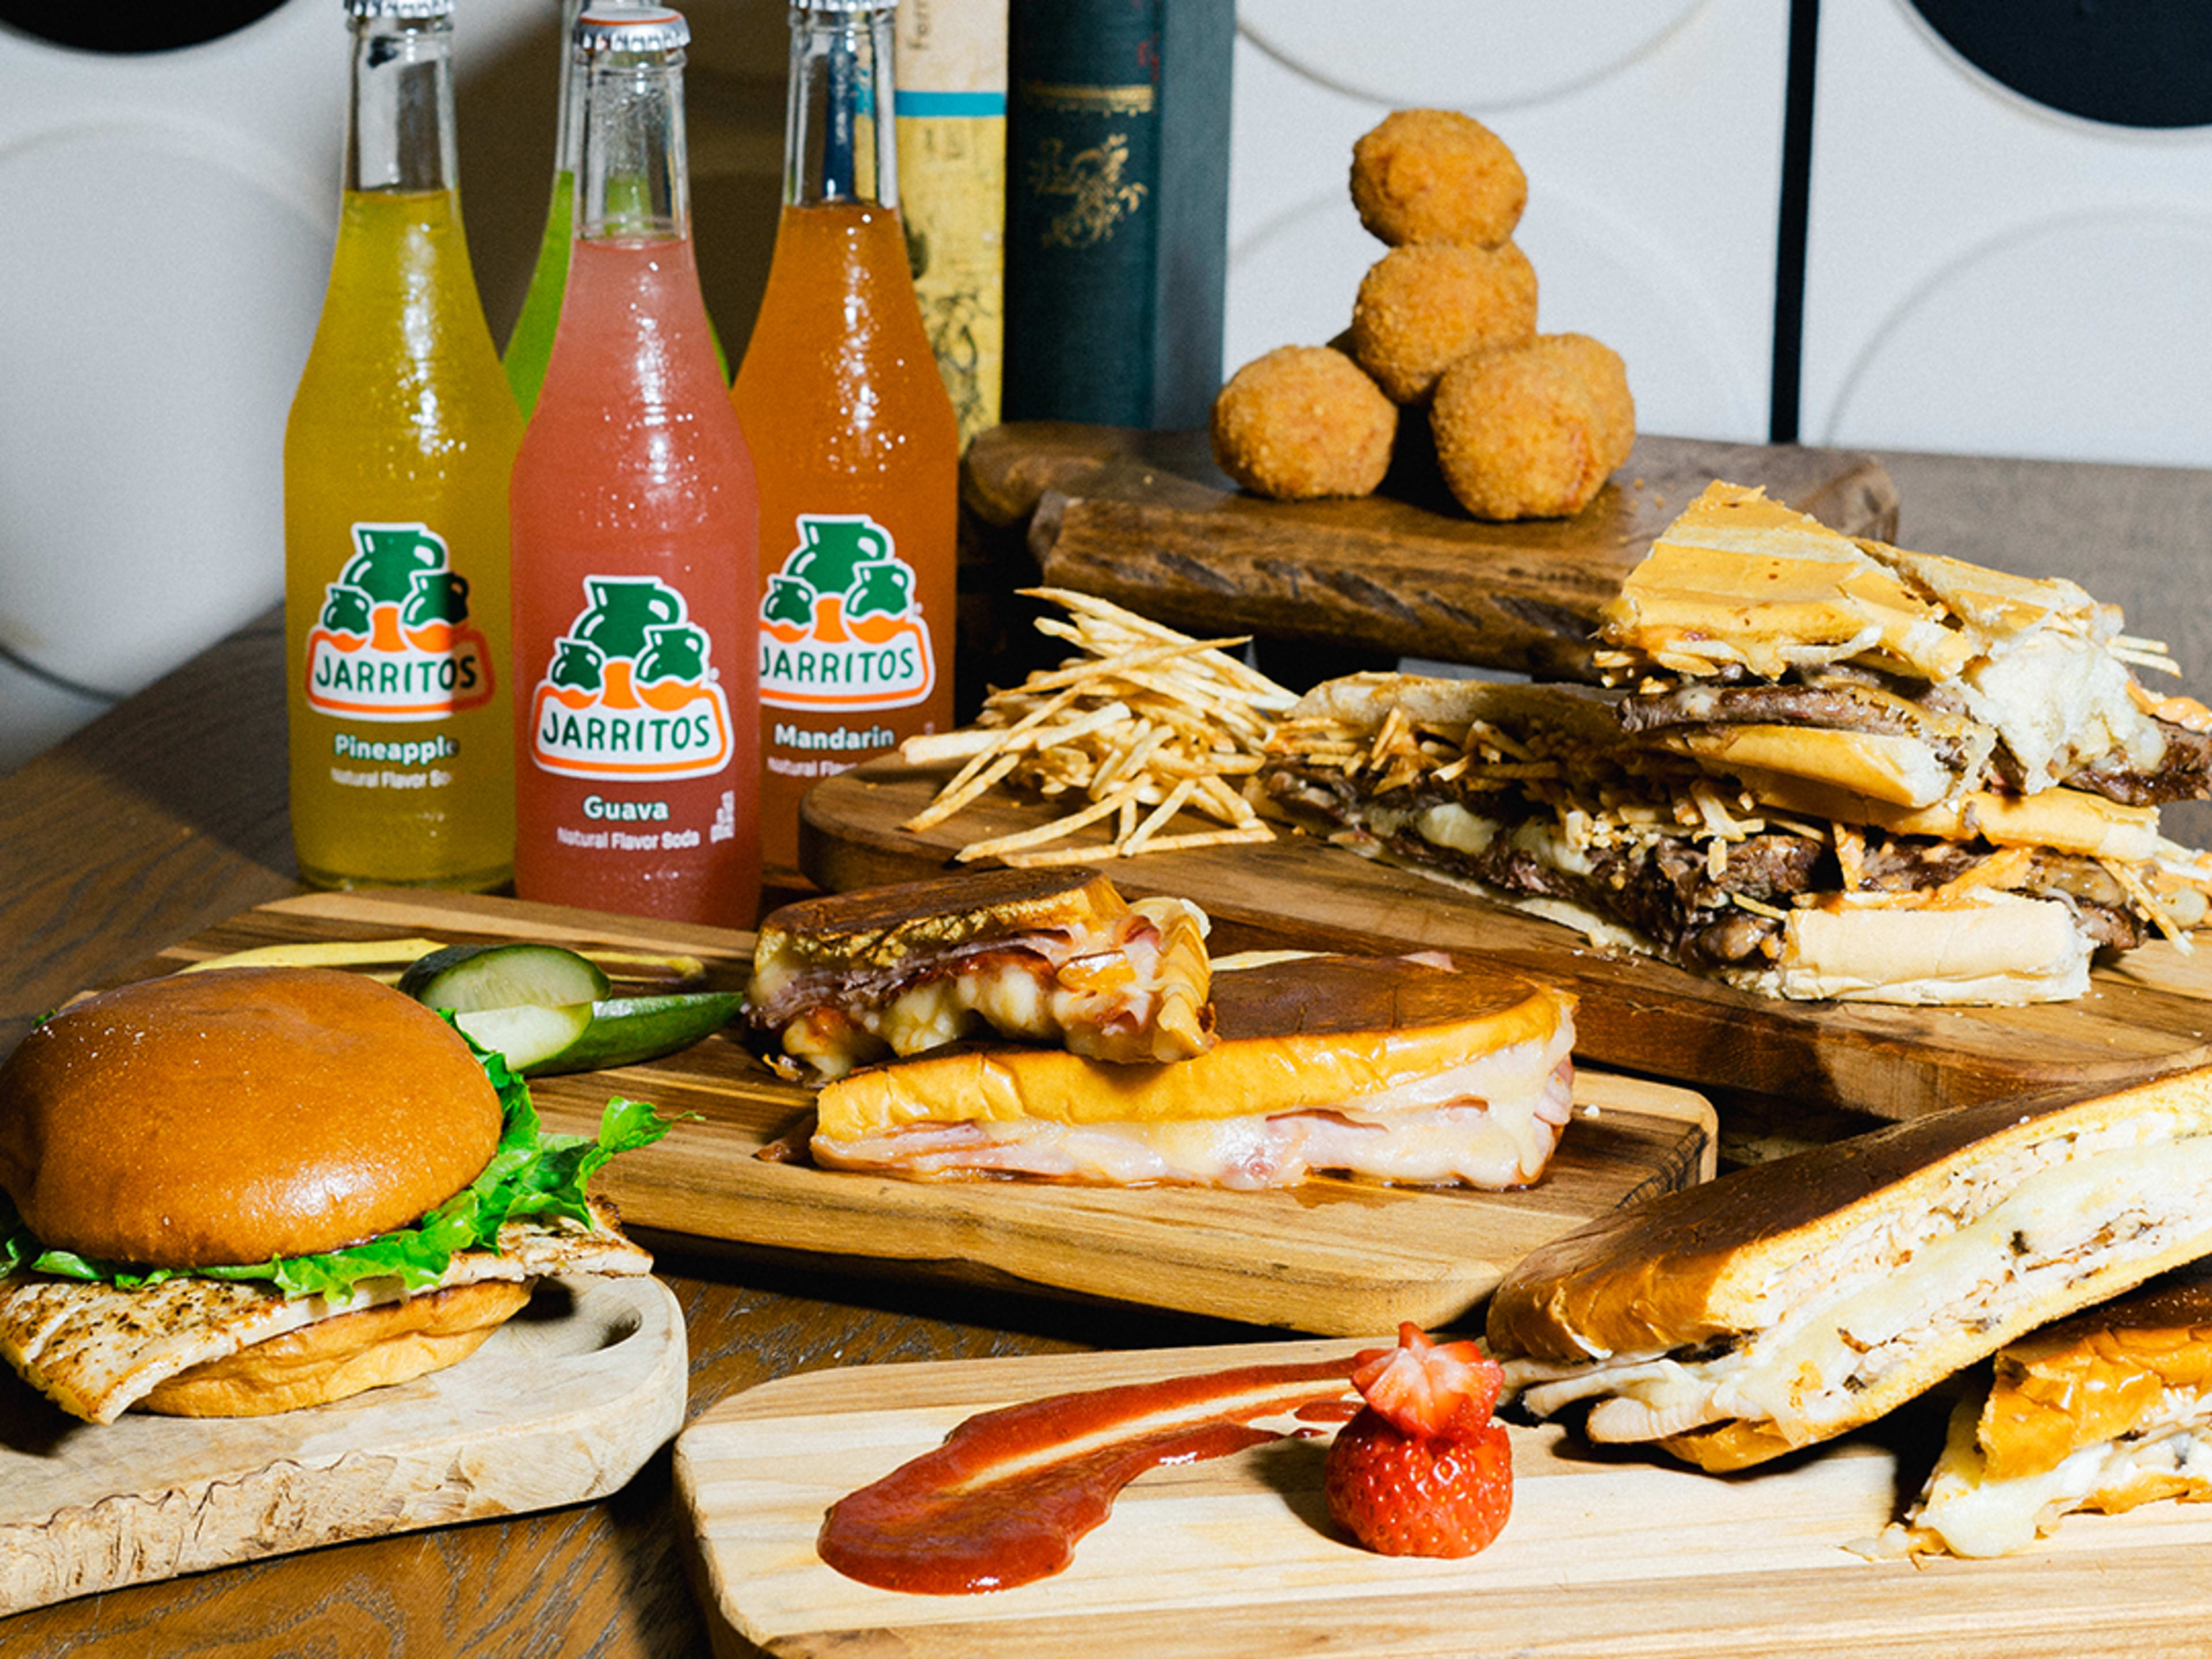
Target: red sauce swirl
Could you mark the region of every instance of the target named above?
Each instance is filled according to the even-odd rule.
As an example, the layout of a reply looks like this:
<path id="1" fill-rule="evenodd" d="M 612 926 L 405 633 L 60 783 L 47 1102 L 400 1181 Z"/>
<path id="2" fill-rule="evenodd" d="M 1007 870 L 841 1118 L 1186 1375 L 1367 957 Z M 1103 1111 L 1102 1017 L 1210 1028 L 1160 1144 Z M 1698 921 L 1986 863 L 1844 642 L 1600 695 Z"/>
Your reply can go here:
<path id="1" fill-rule="evenodd" d="M 1106 1519 L 1121 1489 L 1151 1468 L 1221 1456 L 1284 1436 L 1250 1425 L 1255 1420 L 1337 1401 L 1347 1392 L 1354 1355 L 1325 1361 L 1247 1367 L 1045 1398 L 977 1415 L 959 1425 L 941 1445 L 830 1506 L 817 1540 L 825 1563 L 848 1577 L 880 1588 L 919 1594 L 964 1594 L 1011 1588 L 1059 1573 L 1070 1563 L 1077 1541 Z"/>

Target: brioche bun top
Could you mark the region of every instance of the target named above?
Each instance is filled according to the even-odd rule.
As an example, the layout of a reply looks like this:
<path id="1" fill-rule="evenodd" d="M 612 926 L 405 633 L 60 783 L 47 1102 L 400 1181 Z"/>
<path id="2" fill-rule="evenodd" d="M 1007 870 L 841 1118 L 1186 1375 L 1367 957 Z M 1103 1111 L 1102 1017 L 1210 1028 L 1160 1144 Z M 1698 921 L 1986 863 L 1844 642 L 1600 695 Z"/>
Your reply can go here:
<path id="1" fill-rule="evenodd" d="M 33 1030 L 0 1068 L 0 1185 L 42 1244 L 146 1267 L 203 1267 L 321 1253 L 410 1224 L 476 1178 L 498 1146 L 503 1118 L 497 1094 L 464 1040 L 442 1018 L 398 992 L 362 976 L 326 969 L 238 968 L 176 975 L 131 985 L 75 1004 Z"/>

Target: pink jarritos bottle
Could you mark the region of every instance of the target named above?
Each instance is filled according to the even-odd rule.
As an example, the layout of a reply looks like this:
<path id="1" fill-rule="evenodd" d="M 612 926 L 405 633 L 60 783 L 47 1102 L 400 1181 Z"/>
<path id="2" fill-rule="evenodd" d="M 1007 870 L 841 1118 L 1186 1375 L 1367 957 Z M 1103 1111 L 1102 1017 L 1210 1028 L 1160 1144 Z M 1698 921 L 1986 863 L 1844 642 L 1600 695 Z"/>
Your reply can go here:
<path id="1" fill-rule="evenodd" d="M 570 266 L 550 362 L 514 471 L 512 493 L 518 826 L 515 886 L 521 897 L 730 926 L 751 926 L 757 906 L 757 502 L 751 457 L 718 372 L 690 240 L 681 81 L 688 27 L 672 9 L 611 6 L 586 9 L 574 27 L 573 72 L 582 81 L 580 161 Z"/>

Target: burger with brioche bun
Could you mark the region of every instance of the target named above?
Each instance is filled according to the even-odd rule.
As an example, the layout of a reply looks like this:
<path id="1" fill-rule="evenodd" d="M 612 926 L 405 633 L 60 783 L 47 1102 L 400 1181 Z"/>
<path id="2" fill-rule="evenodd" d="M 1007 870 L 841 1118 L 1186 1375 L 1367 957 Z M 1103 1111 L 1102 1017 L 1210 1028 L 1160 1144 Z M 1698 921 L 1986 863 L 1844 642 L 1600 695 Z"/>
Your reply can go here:
<path id="1" fill-rule="evenodd" d="M 652 1263 L 584 1186 L 608 1157 L 659 1139 L 666 1124 L 641 1103 L 611 1102 L 597 1139 L 543 1133 L 526 1089 L 497 1057 L 476 1051 L 445 1018 L 369 978 L 324 969 L 237 968 L 144 981 L 85 1000 L 42 1022 L 0 1067 L 0 1355 L 66 1412 L 105 1423 L 131 1408 L 189 1416 L 255 1415 L 324 1403 L 459 1363 L 526 1304 L 538 1277 L 572 1273 L 647 1273 Z"/>

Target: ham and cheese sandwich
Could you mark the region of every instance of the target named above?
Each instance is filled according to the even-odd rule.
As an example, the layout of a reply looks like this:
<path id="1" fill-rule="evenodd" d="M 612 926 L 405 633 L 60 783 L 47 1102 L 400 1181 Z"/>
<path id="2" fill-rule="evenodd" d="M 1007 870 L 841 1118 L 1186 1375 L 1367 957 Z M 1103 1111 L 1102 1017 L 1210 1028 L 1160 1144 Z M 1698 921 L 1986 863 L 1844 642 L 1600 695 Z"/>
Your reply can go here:
<path id="1" fill-rule="evenodd" d="M 1877 1553 L 1996 1556 L 2023 1552 L 2076 1510 L 2118 1513 L 2158 1499 L 2212 1499 L 2212 1267 L 2198 1263 L 2154 1281 L 2139 1291 L 2010 1342 L 1953 1409 L 1942 1455 L 1902 1524 L 1885 1529 Z"/>
<path id="2" fill-rule="evenodd" d="M 255 1415 L 319 1404 L 459 1363 L 526 1303 L 536 1279 L 555 1273 L 645 1273 L 652 1262 L 582 1188 L 606 1156 L 657 1139 L 665 1127 L 648 1107 L 617 1102 L 596 1140 L 541 1135 L 526 1089 L 494 1060 L 482 1062 L 447 1021 L 409 998 L 362 976 L 319 969 L 235 968 L 144 981 L 81 1001 L 37 1026 L 0 1068 L 0 1356 L 66 1412 L 102 1424 L 133 1407 L 187 1417 Z"/>
<path id="3" fill-rule="evenodd" d="M 1747 1468 L 1864 1425 L 2032 1331 L 2212 1251 L 2212 1067 L 2096 1096 L 1994 1102 L 1927 1117 L 1735 1172 L 1704 1186 L 1622 1209 L 1536 1250 L 1493 1293 L 1486 1335 L 1524 1409 L 1543 1418 L 1587 1407 L 1583 1432 L 1594 1442 L 1653 1444 L 1711 1471 Z"/>
<path id="4" fill-rule="evenodd" d="M 1055 1049 L 966 1045 L 856 1072 L 823 1088 L 811 1150 L 818 1164 L 923 1178 L 1006 1176 L 1119 1185 L 1182 1182 L 1249 1190 L 1294 1184 L 1313 1173 L 1334 1172 L 1378 1182 L 1514 1188 L 1539 1179 L 1571 1113 L 1572 997 L 1514 977 L 1455 969 L 1434 959 L 1304 957 L 1215 973 L 1216 1043 L 1194 1059 L 1116 1065 Z"/>
<path id="5" fill-rule="evenodd" d="M 1753 492 L 1715 484 L 1658 540 L 1608 611 L 1603 631 L 1611 690 L 1361 675 L 1315 687 L 1277 725 L 1253 789 L 1261 805 L 1352 850 L 1454 881 L 1575 927 L 1599 943 L 1637 949 L 1764 995 L 1912 1003 L 2015 1003 L 2080 996 L 2096 951 L 2131 949 L 2158 931 L 2180 939 L 2207 919 L 2212 860 L 2162 836 L 2159 805 L 2206 795 L 2212 772 L 2212 713 L 2191 700 L 2147 693 L 2133 669 L 2172 664 L 2071 582 L 2033 581 L 1839 535 Z"/>
<path id="6" fill-rule="evenodd" d="M 1127 1062 L 1178 1060 L 1202 1053 L 1212 1041 L 1205 914 L 1180 898 L 1125 900 L 1105 875 L 1084 867 L 969 872 L 799 901 L 769 915 L 759 929 L 748 1008 L 752 1023 L 793 1073 L 830 1079 L 879 1060 L 911 1055 L 981 1034 L 1049 1043 L 1102 1060 Z"/>

